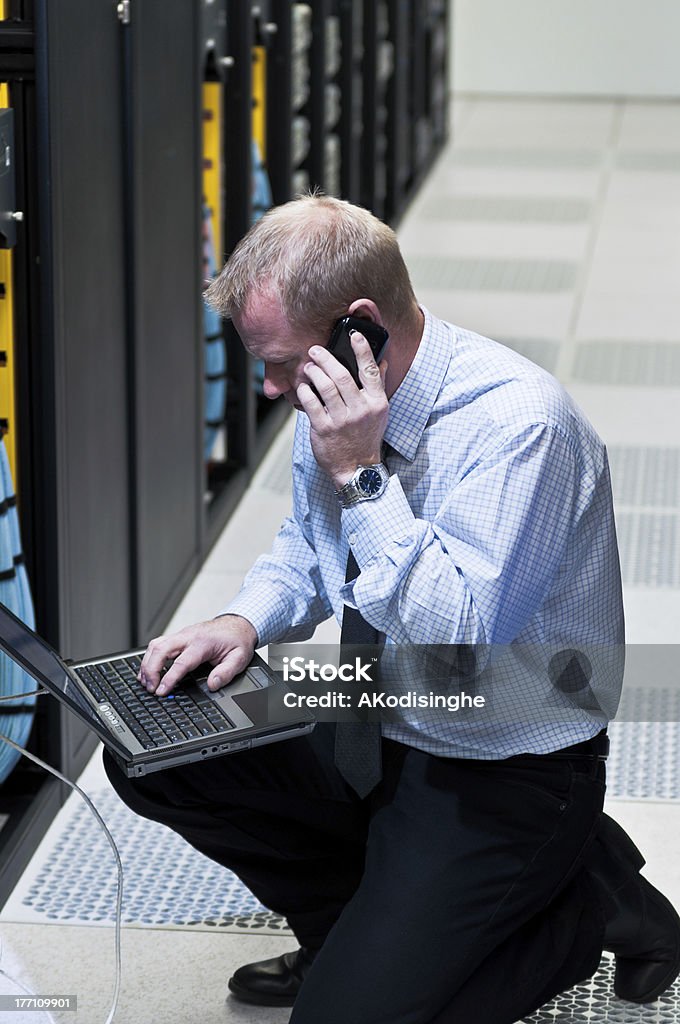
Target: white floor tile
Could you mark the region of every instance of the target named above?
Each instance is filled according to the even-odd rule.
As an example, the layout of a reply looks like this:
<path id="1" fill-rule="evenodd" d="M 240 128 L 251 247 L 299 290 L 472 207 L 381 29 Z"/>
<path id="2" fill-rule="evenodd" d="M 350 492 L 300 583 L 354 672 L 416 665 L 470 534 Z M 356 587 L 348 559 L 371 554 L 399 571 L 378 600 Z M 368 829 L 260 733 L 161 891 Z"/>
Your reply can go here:
<path id="1" fill-rule="evenodd" d="M 575 330 L 575 337 L 579 339 L 608 338 L 626 340 L 650 339 L 675 341 L 680 339 L 680 305 L 673 292 L 656 296 L 651 303 L 648 295 L 638 290 L 631 292 L 621 286 L 595 287 L 588 282 L 586 287 Z"/>
<path id="2" fill-rule="evenodd" d="M 537 196 L 595 197 L 601 185 L 601 168 L 582 170 L 555 170 L 517 169 L 498 167 L 469 167 L 458 165 L 445 153 L 428 179 L 428 192 L 423 191 L 419 200 L 424 201 L 428 195 L 447 194 L 473 194 Z"/>
<path id="3" fill-rule="evenodd" d="M 481 144 L 502 148 L 509 144 L 518 148 L 525 144 L 534 148 L 537 144 L 547 149 L 600 147 L 606 145 L 611 134 L 615 105 L 607 102 L 584 103 L 559 101 L 499 99 L 478 103 L 465 125 L 458 142 L 464 146 Z"/>
<path id="4" fill-rule="evenodd" d="M 205 564 L 205 569 L 209 572 L 244 572 L 248 570 L 259 555 L 266 550 L 275 536 L 283 520 L 291 512 L 291 497 L 258 490 L 252 487 L 243 499 L 237 516 L 233 516 L 212 550 Z"/>
<path id="5" fill-rule="evenodd" d="M 599 233 L 606 235 L 615 230 L 632 238 L 638 235 L 664 233 L 675 234 L 680 226 L 680 179 L 674 188 L 659 188 L 655 178 L 647 174 L 644 182 L 640 181 L 633 187 L 625 187 L 625 179 L 618 175 L 609 185 L 602 207 L 602 213 L 598 229 Z"/>
<path id="6" fill-rule="evenodd" d="M 680 841 L 680 805 L 663 802 L 615 800 L 607 803 L 606 809 L 630 835 L 647 861 L 643 874 L 669 898 L 676 907 L 680 907 L 680 863 L 677 852 Z"/>
<path id="7" fill-rule="evenodd" d="M 675 150 L 679 149 L 680 129 L 680 102 L 660 103 L 647 103 L 630 101 L 625 104 L 620 125 L 619 148 L 627 150 L 645 150 L 660 151 L 668 149 Z"/>
<path id="8" fill-rule="evenodd" d="M 606 281 L 606 273 L 611 270 L 612 276 L 623 272 L 639 274 L 644 286 L 648 287 L 648 279 L 651 275 L 667 288 L 674 275 L 676 281 L 680 271 L 680 220 L 677 231 L 670 225 L 652 227 L 648 225 L 637 230 L 601 229 L 593 254 L 589 277 L 596 276 L 595 286 L 599 286 L 603 277 Z"/>
<path id="9" fill-rule="evenodd" d="M 672 218 L 676 216 L 678 211 L 677 205 L 680 192 L 680 174 L 660 171 L 655 172 L 614 167 L 611 170 L 607 185 L 607 202 L 621 202 L 624 207 L 621 211 L 622 224 L 635 223 L 640 217 L 644 217 L 646 210 L 657 211 L 659 207 L 666 207 L 667 215 Z"/>
<path id="10" fill-rule="evenodd" d="M 665 590 L 654 591 L 648 588 L 629 588 L 624 588 L 624 603 L 626 622 L 626 636 L 628 644 L 677 644 L 680 639 L 678 624 L 680 620 L 680 592 Z"/>
<path id="11" fill-rule="evenodd" d="M 649 246 L 641 246 L 628 253 L 612 244 L 600 248 L 593 262 L 588 279 L 588 289 L 597 292 L 620 293 L 629 309 L 633 304 L 642 308 L 651 301 L 664 301 L 674 294 L 680 279 L 680 245 L 672 244 L 673 251 L 665 261 L 659 251 Z"/>
<path id="12" fill-rule="evenodd" d="M 593 257 L 609 262 L 626 260 L 643 264 L 653 259 L 657 264 L 667 264 L 675 268 L 680 260 L 680 245 L 677 240 L 680 229 L 680 192 L 677 207 L 673 205 L 664 213 L 664 204 L 638 206 L 639 218 L 626 219 L 621 208 L 624 204 L 619 200 L 605 204 L 597 229 L 597 241 Z"/>
<path id="13" fill-rule="evenodd" d="M 89 794 L 93 791 L 109 784 L 103 765 L 102 756 L 103 747 L 99 745 L 93 754 L 85 769 L 77 781 L 80 786 L 85 792 Z"/>
<path id="14" fill-rule="evenodd" d="M 574 298 L 570 293 L 546 296 L 525 293 L 461 292 L 433 291 L 428 289 L 419 289 L 418 299 L 435 315 L 463 327 L 492 338 L 524 336 L 560 339 L 566 336 L 569 328 Z"/>
<path id="15" fill-rule="evenodd" d="M 603 439 L 609 444 L 647 444 L 657 446 L 678 443 L 677 413 L 670 410 L 677 410 L 680 396 L 677 390 L 669 390 L 661 402 L 658 389 L 650 388 L 603 387 L 571 381 L 568 386 L 569 392 L 591 421 Z"/>
<path id="16" fill-rule="evenodd" d="M 225 605 L 235 597 L 242 586 L 244 572 L 222 573 L 203 570 L 194 582 L 163 632 L 173 632 L 189 624 L 211 618 L 218 614 Z"/>
<path id="17" fill-rule="evenodd" d="M 454 97 L 450 100 L 449 109 L 449 126 L 451 137 L 456 138 L 458 134 L 471 114 L 476 102 L 471 99 L 459 99 Z"/>
<path id="18" fill-rule="evenodd" d="M 581 261 L 584 257 L 589 235 L 589 224 L 549 225 L 498 221 L 491 223 L 451 220 L 420 220 L 403 225 L 399 233 L 399 239 L 407 264 L 411 254 L 428 254 L 466 258 L 475 257 L 494 259 L 521 259 Z"/>

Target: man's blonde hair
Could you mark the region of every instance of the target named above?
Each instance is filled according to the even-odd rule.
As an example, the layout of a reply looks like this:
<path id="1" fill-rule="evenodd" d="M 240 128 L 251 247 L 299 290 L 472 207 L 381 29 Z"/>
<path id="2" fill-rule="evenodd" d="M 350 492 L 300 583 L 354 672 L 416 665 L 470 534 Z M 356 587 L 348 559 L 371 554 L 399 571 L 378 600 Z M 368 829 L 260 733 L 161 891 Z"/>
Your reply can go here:
<path id="1" fill-rule="evenodd" d="M 395 233 L 367 210 L 322 194 L 303 196 L 270 210 L 253 225 L 236 247 L 219 276 L 208 288 L 205 296 L 216 311 L 227 318 L 244 309 L 255 292 L 267 293 L 278 299 L 285 317 L 293 329 L 329 330 L 334 321 L 347 313 L 348 306 L 357 298 L 370 298 L 377 304 L 387 327 L 411 323 L 417 314 L 417 303 Z"/>

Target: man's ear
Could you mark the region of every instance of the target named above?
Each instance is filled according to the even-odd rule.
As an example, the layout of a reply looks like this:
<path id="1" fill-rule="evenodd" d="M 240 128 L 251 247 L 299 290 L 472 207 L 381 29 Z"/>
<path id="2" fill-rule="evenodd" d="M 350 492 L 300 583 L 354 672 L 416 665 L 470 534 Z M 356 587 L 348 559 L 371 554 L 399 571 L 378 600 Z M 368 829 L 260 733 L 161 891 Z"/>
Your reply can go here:
<path id="1" fill-rule="evenodd" d="M 380 311 L 373 299 L 361 298 L 356 300 L 349 306 L 348 313 L 353 316 L 366 319 L 381 326 L 384 326 Z"/>

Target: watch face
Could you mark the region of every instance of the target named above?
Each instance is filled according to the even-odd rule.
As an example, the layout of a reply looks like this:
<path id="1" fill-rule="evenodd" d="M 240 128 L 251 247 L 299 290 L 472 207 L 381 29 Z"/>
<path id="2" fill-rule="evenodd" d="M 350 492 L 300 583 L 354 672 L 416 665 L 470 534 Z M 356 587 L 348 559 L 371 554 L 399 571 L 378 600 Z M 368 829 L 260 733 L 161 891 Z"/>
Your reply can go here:
<path id="1" fill-rule="evenodd" d="M 382 476 L 378 470 L 372 468 L 368 468 L 361 471 L 357 481 L 357 486 L 363 495 L 368 496 L 376 495 L 381 489 L 383 482 Z"/>

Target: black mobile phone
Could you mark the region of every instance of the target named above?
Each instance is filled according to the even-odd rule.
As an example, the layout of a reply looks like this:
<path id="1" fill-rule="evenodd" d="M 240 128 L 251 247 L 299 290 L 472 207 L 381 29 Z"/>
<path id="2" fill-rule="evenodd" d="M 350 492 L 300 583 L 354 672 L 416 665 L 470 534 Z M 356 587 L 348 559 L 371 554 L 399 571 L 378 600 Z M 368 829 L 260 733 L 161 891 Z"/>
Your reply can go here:
<path id="1" fill-rule="evenodd" d="M 348 315 L 338 320 L 334 325 L 327 348 L 334 356 L 351 374 L 357 386 L 361 388 L 357 363 L 350 339 L 351 331 L 358 331 L 367 339 L 372 353 L 377 364 L 379 364 L 386 350 L 389 338 L 389 334 L 385 328 L 368 320 Z"/>

